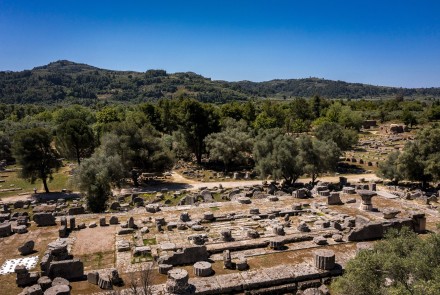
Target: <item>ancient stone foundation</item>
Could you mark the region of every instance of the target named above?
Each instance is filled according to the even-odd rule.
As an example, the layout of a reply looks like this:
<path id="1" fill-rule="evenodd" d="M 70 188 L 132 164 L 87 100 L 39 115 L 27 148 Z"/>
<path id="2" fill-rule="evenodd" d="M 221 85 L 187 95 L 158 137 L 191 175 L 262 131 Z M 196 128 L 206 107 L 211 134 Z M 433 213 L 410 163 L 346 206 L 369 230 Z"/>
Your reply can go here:
<path id="1" fill-rule="evenodd" d="M 335 266 L 335 256 L 334 252 L 330 250 L 326 250 L 322 249 L 323 250 L 316 250 L 314 253 L 314 257 L 315 267 L 322 270 L 332 270 Z"/>

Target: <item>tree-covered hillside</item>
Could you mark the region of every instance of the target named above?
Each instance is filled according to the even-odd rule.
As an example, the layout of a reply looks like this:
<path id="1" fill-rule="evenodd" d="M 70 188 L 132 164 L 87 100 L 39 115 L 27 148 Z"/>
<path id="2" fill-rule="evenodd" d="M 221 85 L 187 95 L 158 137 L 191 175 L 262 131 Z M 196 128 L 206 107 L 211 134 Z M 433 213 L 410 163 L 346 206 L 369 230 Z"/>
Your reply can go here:
<path id="1" fill-rule="evenodd" d="M 283 99 L 297 97 L 309 98 L 316 95 L 326 98 L 385 98 L 400 95 L 415 97 L 436 98 L 440 97 L 440 88 L 414 89 L 384 87 L 314 78 L 283 80 L 275 80 L 264 82 L 258 82 L 242 81 L 238 82 L 214 81 L 191 72 L 170 74 L 162 70 L 149 70 L 145 72 L 117 71 L 107 70 L 63 60 L 29 70 L 18 72 L 0 72 L 0 103 L 39 103 L 46 104 L 60 102 L 89 105 L 101 100 L 139 102 L 152 101 L 162 98 L 194 98 L 202 102 L 221 103 L 231 101 L 264 98 L 279 98 Z"/>

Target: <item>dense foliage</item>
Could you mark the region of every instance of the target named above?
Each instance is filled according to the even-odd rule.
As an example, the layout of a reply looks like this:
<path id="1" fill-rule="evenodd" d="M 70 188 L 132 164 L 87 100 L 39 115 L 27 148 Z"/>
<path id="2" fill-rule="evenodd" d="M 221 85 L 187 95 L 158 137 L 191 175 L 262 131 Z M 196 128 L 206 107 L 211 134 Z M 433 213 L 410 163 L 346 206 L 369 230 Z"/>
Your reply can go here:
<path id="1" fill-rule="evenodd" d="M 21 168 L 21 176 L 30 180 L 32 184 L 37 179 L 41 179 L 43 183 L 45 191 L 49 194 L 49 189 L 47 184 L 47 180 L 51 179 L 53 172 L 61 166 L 61 164 L 57 157 L 57 152 L 51 147 L 51 138 L 47 131 L 41 128 L 33 128 L 35 129 L 24 130 L 17 133 L 14 138 L 13 152 L 16 159 Z"/>
<path id="2" fill-rule="evenodd" d="M 438 164 L 440 160 L 440 127 L 432 126 L 422 130 L 418 133 L 417 138 L 413 141 L 408 142 L 401 153 L 398 152 L 392 153 L 388 156 L 387 160 L 379 165 L 379 172 L 382 176 L 392 180 L 398 181 L 404 179 L 414 181 L 420 181 L 425 187 L 429 181 L 440 181 L 440 167 Z"/>
<path id="3" fill-rule="evenodd" d="M 89 197 L 89 207 L 96 211 L 104 210 L 112 188 L 128 182 L 138 186 L 138 178 L 141 172 L 161 173 L 171 168 L 176 161 L 181 159 L 230 171 L 244 168 L 254 170 L 261 177 L 270 176 L 290 184 L 303 175 L 311 176 L 313 183 L 321 174 L 336 171 L 341 151 L 350 149 L 357 143 L 359 130 L 365 119 L 404 122 L 414 125 L 440 119 L 440 102 L 436 100 L 412 100 L 400 95 L 385 100 L 330 100 L 318 95 L 281 99 L 258 99 L 262 95 L 240 87 L 240 83 L 215 82 L 192 73 L 169 74 L 161 70 L 152 70 L 142 73 L 109 71 L 65 61 L 61 61 L 26 72 L 0 74 L 0 96 L 11 102 L 39 102 L 34 104 L 0 104 L 0 159 L 29 166 L 21 175 L 31 181 L 41 178 L 45 184 L 59 164 L 51 163 L 40 174 L 37 166 L 31 167 L 32 161 L 22 162 L 30 157 L 41 159 L 40 151 L 20 148 L 24 144 L 21 135 L 38 141 L 39 137 L 28 134 L 28 130 L 38 130 L 44 138 L 45 154 L 58 161 L 60 157 L 77 163 L 74 184 Z M 425 182 L 438 179 L 440 174 L 436 164 L 438 156 L 436 130 L 430 130 L 420 135 L 420 139 L 432 141 L 428 144 L 410 143 L 401 154 L 395 154 L 380 167 L 384 177 L 397 180 L 407 179 Z M 46 93 L 64 93 L 57 103 Z M 275 92 L 274 98 L 279 98 L 279 92 Z"/>
<path id="4" fill-rule="evenodd" d="M 336 280 L 332 285 L 332 294 L 349 295 L 394 294 L 432 295 L 440 294 L 440 235 L 436 233 L 431 234 L 425 239 L 421 239 L 412 231 L 404 227 L 400 232 L 394 231 L 388 232 L 385 240 L 377 242 L 372 250 L 361 250 L 355 257 L 347 263 L 344 275 Z"/>

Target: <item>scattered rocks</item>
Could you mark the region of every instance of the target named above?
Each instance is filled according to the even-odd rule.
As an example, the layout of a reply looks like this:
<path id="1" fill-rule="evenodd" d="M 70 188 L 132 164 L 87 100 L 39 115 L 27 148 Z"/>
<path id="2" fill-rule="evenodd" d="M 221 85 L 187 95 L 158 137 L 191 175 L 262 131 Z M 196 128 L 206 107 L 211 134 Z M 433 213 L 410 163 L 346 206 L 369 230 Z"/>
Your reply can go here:
<path id="1" fill-rule="evenodd" d="M 19 251 L 21 255 L 28 255 L 34 252 L 34 246 L 35 244 L 33 240 L 30 240 L 23 244 L 22 246 L 18 247 L 18 251 Z"/>

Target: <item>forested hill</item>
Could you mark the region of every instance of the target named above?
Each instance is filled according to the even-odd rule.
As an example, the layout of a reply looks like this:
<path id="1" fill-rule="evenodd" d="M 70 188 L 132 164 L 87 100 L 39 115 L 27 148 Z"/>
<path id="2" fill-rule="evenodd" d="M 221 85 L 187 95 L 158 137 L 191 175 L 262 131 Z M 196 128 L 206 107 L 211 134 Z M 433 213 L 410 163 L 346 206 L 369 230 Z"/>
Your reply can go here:
<path id="1" fill-rule="evenodd" d="M 93 104 L 101 100 L 136 102 L 156 100 L 160 98 L 169 98 L 192 97 L 200 101 L 219 103 L 235 100 L 246 100 L 252 98 L 272 98 L 285 99 L 293 97 L 303 97 L 307 98 L 317 95 L 328 98 L 364 98 L 393 97 L 400 95 L 415 97 L 440 97 L 440 88 L 407 89 L 403 88 L 384 87 L 314 78 L 281 80 L 275 80 L 264 82 L 258 82 L 242 81 L 238 82 L 214 81 L 191 72 L 169 74 L 162 70 L 149 70 L 145 72 L 120 71 L 106 70 L 87 65 L 63 60 L 29 70 L 18 72 L 0 72 L 0 103 L 38 103 L 47 104 L 59 102 L 87 104 Z"/>

